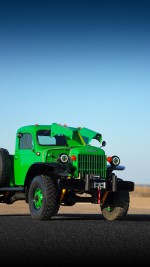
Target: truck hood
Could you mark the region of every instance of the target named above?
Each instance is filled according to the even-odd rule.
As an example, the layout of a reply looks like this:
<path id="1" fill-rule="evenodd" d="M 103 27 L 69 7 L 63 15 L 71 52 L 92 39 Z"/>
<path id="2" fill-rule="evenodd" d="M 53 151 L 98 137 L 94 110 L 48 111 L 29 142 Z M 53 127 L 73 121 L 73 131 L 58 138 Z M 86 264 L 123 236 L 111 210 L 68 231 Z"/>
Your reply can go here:
<path id="1" fill-rule="evenodd" d="M 105 151 L 102 149 L 94 146 L 86 145 L 88 146 L 76 147 L 72 148 L 70 152 L 70 156 L 75 155 L 83 154 L 88 155 L 105 155 Z"/>
<path id="2" fill-rule="evenodd" d="M 52 137 L 58 134 L 62 134 L 66 136 L 69 140 L 69 146 L 73 146 L 75 145 L 74 140 L 76 143 L 76 145 L 84 145 L 89 144 L 92 139 L 94 139 L 98 140 L 101 144 L 102 140 L 102 135 L 99 133 L 84 127 L 82 128 L 78 127 L 78 128 L 63 126 L 56 123 L 53 123 L 51 126 L 51 135 Z M 73 142 L 70 141 L 72 140 Z"/>

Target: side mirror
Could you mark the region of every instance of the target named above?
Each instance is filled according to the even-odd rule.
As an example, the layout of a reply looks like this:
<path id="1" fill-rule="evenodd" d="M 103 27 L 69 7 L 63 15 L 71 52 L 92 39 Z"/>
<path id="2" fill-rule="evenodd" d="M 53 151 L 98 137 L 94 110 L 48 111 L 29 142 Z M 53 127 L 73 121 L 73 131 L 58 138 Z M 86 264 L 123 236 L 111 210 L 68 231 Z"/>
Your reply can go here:
<path id="1" fill-rule="evenodd" d="M 23 134 L 22 133 L 18 133 L 17 136 L 18 138 L 22 138 L 23 136 Z"/>

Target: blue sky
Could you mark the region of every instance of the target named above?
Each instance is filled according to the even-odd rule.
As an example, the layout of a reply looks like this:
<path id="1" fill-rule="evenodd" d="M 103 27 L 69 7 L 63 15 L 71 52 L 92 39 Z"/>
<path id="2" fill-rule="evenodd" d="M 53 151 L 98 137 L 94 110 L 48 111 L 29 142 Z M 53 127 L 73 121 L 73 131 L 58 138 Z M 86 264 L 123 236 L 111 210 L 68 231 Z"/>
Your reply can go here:
<path id="1" fill-rule="evenodd" d="M 121 160 L 121 164 L 127 166 L 124 171 L 116 172 L 117 176 L 126 180 L 131 180 L 139 184 L 150 184 L 150 175 L 149 171 L 150 161 L 149 157 L 150 145 L 150 29 L 150 10 L 149 1 L 144 0 L 138 1 L 94 1 L 44 1 L 15 1 L 1 0 L 0 5 L 0 91 L 1 97 L 0 110 L 1 114 L 0 121 L 1 126 L 0 137 L 0 146 L 8 149 L 10 153 L 14 153 L 15 145 L 15 135 L 18 128 L 24 125 L 35 124 L 51 124 L 52 122 L 90 128 L 101 133 L 107 144 L 105 148 L 107 155 L 118 155 Z"/>

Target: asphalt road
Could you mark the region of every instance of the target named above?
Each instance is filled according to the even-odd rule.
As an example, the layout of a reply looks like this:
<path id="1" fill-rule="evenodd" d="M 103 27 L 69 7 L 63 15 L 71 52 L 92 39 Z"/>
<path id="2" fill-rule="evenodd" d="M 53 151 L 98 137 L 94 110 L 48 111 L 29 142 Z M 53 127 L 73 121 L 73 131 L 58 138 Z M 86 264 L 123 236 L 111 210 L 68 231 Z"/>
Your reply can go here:
<path id="1" fill-rule="evenodd" d="M 51 220 L 52 221 L 41 222 L 33 220 L 29 214 L 12 215 L 12 214 L 0 216 L 0 263 L 9 264 L 13 264 L 14 266 L 18 266 L 31 264 L 37 266 L 59 266 L 75 266 L 80 263 L 84 266 L 94 266 L 103 264 L 107 265 L 124 266 L 134 264 L 147 264 L 150 260 L 150 215 L 146 214 L 128 214 L 124 220 L 111 222 L 105 220 L 101 214 L 62 214 L 60 213 Z"/>

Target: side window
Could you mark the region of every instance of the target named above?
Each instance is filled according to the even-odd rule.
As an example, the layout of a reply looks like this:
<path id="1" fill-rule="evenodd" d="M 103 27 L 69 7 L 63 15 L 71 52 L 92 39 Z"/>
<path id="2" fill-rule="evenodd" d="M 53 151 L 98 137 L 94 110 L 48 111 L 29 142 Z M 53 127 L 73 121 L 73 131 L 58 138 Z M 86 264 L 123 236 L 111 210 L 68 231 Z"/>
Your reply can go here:
<path id="1" fill-rule="evenodd" d="M 23 135 L 22 133 L 22 137 L 18 140 L 20 140 L 19 144 L 19 148 L 22 149 L 32 149 L 33 146 L 31 145 L 33 144 L 32 141 L 32 135 L 28 133 L 24 133 Z"/>

